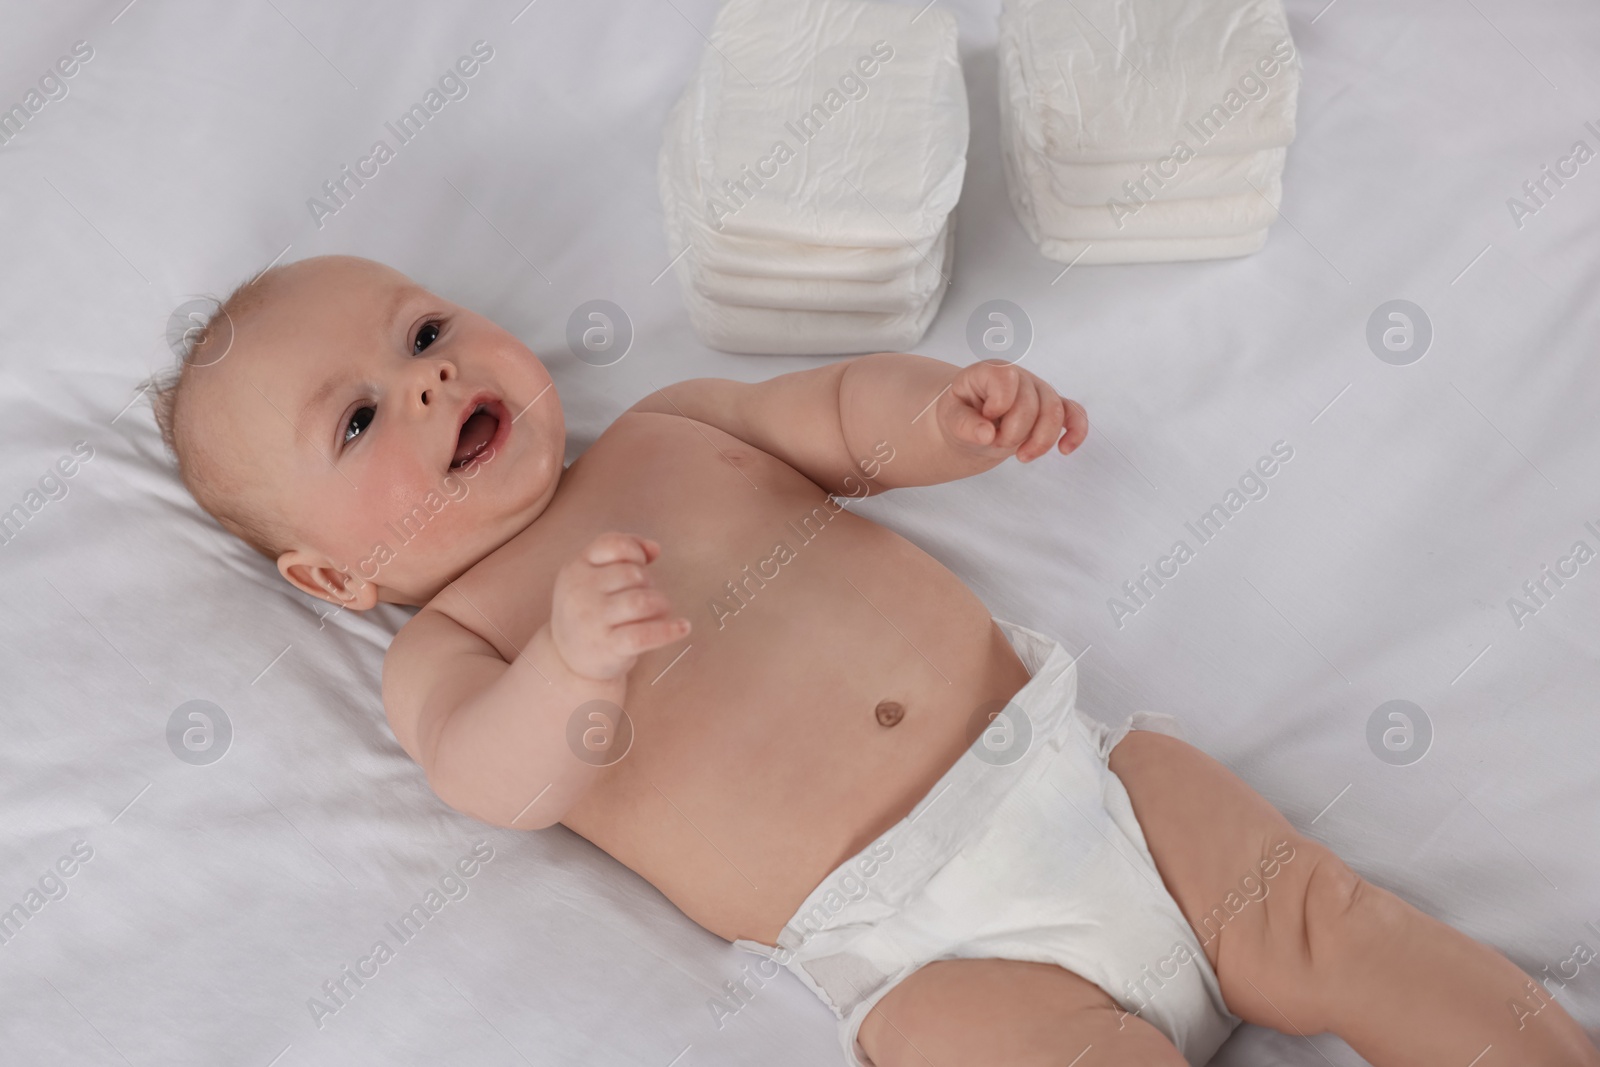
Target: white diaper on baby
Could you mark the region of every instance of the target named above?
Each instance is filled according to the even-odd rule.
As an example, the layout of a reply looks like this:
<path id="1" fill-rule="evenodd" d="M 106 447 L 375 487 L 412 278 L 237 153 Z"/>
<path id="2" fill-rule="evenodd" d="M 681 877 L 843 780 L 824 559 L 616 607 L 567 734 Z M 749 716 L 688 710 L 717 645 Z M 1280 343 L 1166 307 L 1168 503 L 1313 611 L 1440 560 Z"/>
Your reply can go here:
<path id="1" fill-rule="evenodd" d="M 1131 727 L 1171 730 L 1163 716 L 1139 717 L 1117 730 L 1083 716 L 1075 707 L 1077 677 L 1073 659 L 1059 644 L 1030 629 L 996 620 L 1033 677 L 908 815 L 822 881 L 784 927 L 776 947 L 742 939 L 735 944 L 786 966 L 835 1012 L 849 1063 L 863 1067 L 871 1065 L 856 1037 L 863 1019 L 887 992 L 922 965 L 945 958 L 996 958 L 1056 964 L 1090 981 L 1169 1037 L 1191 1064 L 1205 1064 L 1240 1020 L 1226 1010 L 1215 974 L 1188 923 L 1160 878 L 1123 786 L 1108 767 L 1109 752 Z"/>

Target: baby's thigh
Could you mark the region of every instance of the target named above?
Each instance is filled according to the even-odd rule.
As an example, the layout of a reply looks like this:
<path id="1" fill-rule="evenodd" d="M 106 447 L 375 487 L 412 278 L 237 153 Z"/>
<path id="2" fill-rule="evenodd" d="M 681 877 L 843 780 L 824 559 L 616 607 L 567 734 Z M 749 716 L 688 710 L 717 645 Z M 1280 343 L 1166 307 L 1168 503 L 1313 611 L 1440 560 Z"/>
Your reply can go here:
<path id="1" fill-rule="evenodd" d="M 919 968 L 883 997 L 863 1021 L 857 1037 L 875 1067 L 984 1064 L 1011 1067 L 1186 1067 L 1177 1049 L 1155 1027 L 1123 1012 L 1100 988 L 1056 965 L 997 959 L 940 960 Z"/>
<path id="2" fill-rule="evenodd" d="M 1153 732 L 1133 731 L 1111 752 L 1110 767 L 1123 784 L 1159 872 L 1214 967 L 1228 1008 L 1245 1019 L 1283 1031 L 1325 1029 L 1330 964 L 1337 961 L 1338 951 L 1318 951 L 1337 939 L 1360 880 L 1329 848 L 1299 833 L 1281 813 L 1219 762 L 1178 739 Z"/>

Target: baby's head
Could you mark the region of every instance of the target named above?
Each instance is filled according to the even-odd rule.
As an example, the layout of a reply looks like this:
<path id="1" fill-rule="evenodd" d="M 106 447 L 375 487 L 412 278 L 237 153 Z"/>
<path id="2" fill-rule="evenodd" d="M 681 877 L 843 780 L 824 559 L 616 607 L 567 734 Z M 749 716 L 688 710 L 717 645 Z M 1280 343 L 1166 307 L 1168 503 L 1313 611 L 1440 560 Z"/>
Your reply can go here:
<path id="1" fill-rule="evenodd" d="M 156 417 L 185 484 L 200 505 L 229 530 L 272 559 L 291 584 L 333 603 L 363 611 L 379 601 L 418 605 L 528 525 L 552 499 L 563 469 L 565 427 L 557 395 L 545 367 L 517 338 L 481 316 L 441 299 L 386 266 L 354 256 L 324 256 L 275 267 L 233 293 L 200 332 L 180 367 L 154 385 Z"/>

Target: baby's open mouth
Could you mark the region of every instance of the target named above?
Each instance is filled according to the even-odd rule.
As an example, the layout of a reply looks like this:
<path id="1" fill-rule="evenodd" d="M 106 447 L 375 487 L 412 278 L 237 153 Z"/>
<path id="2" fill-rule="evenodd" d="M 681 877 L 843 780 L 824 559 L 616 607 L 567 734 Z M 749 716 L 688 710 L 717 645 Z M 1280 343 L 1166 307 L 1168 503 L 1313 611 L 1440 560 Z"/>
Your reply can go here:
<path id="1" fill-rule="evenodd" d="M 476 460 L 490 447 L 500 427 L 500 419 L 489 403 L 479 403 L 460 428 L 458 440 L 449 469 L 454 471 Z"/>

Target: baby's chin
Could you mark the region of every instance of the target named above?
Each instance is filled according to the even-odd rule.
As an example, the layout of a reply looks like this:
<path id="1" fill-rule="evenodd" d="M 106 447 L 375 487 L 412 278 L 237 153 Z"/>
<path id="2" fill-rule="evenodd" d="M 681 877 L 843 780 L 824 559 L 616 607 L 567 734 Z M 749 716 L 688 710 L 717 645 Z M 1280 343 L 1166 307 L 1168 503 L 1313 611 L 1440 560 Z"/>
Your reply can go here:
<path id="1" fill-rule="evenodd" d="M 526 456 L 518 456 L 516 478 L 505 477 L 515 449 L 500 455 L 491 454 L 463 468 L 452 469 L 437 484 L 422 490 L 395 494 L 415 502 L 406 514 L 378 519 L 363 515 L 362 534 L 340 539 L 348 546 L 359 545 L 360 549 L 347 551 L 341 569 L 379 587 L 381 602 L 423 604 L 456 579 L 516 537 L 539 517 L 552 499 L 564 470 L 560 453 L 553 451 L 530 464 Z"/>

